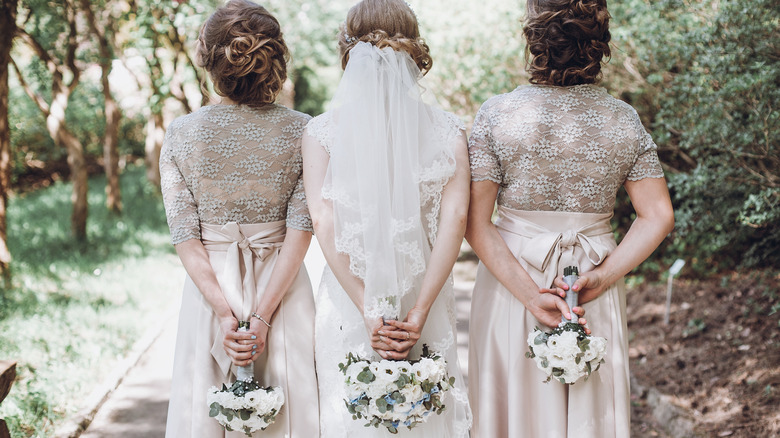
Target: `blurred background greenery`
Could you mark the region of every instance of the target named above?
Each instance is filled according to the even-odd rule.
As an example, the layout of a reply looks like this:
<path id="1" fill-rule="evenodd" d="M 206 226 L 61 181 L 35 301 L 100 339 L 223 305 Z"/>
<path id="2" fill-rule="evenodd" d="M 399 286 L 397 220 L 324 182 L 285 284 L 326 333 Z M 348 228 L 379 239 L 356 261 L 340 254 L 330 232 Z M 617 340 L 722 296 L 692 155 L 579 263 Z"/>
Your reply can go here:
<path id="1" fill-rule="evenodd" d="M 161 205 L 157 162 L 165 127 L 175 118 L 207 103 L 199 84 L 206 74 L 193 66 L 192 54 L 199 26 L 220 2 L 213 0 L 2 0 L 0 7 L 0 271 L 0 358 L 18 358 L 21 390 L 14 393 L 0 408 L 16 436 L 47 436 L 60 420 L 79 408 L 70 401 L 80 400 L 101 371 L 95 345 L 109 345 L 99 354 L 122 355 L 145 324 L 173 301 L 180 287 L 168 272 L 177 269 Z M 677 228 L 636 274 L 656 280 L 677 257 L 688 261 L 684 274 L 690 277 L 780 266 L 780 11 L 775 0 L 624 0 L 610 3 L 613 56 L 605 68 L 603 85 L 614 95 L 634 105 L 658 145 L 676 210 Z M 518 0 L 410 0 L 435 60 L 427 82 L 443 107 L 470 123 L 482 102 L 527 82 L 521 28 L 525 2 Z M 335 38 L 352 0 L 269 0 L 261 3 L 279 18 L 292 53 L 289 88 L 283 98 L 313 116 L 325 110 L 340 76 Z M 620 237 L 635 216 L 624 192 L 617 201 L 615 225 Z M 69 369 L 99 370 L 77 379 Z M 79 343 L 72 342 L 74 332 L 83 335 Z M 87 336 L 87 326 L 99 329 Z"/>

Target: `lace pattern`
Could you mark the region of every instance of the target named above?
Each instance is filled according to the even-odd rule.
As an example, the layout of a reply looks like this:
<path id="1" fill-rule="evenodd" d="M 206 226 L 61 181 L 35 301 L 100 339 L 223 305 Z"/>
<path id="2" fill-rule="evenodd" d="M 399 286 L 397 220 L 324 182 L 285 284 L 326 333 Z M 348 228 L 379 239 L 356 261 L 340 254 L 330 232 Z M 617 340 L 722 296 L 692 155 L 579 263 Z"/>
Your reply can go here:
<path id="1" fill-rule="evenodd" d="M 656 151 L 657 147 L 642 125 L 636 111 L 629 105 L 609 95 L 604 88 L 592 85 L 561 87 L 531 85 L 519 87 L 512 92 L 492 98 L 484 104 L 476 116 L 469 144 L 472 181 L 491 181 L 499 184 L 498 204 L 520 210 L 566 211 L 589 213 L 606 213 L 612 210 L 619 187 L 627 180 L 635 181 L 647 178 L 660 178 L 664 176 Z"/>
<path id="2" fill-rule="evenodd" d="M 302 160 L 299 141 L 310 116 L 275 105 L 258 108 L 235 105 L 210 105 L 173 121 L 167 130 L 160 160 L 161 184 L 172 243 L 177 244 L 190 239 L 200 239 L 200 223 L 224 224 L 231 222 L 246 224 L 286 220 L 288 227 L 312 232 L 312 226 L 305 200 L 302 181 Z"/>
<path id="3" fill-rule="evenodd" d="M 344 391 L 343 376 L 338 369 L 339 362 L 343 362 L 348 351 L 367 358 L 380 359 L 371 347 L 362 316 L 343 290 L 331 272 L 326 268 L 317 298 L 317 310 L 315 328 L 315 349 L 321 400 L 321 432 L 323 436 L 385 437 L 387 433 L 381 430 L 363 427 L 363 423 L 352 420 L 343 405 Z M 420 188 L 420 216 L 393 220 L 391 230 L 397 251 L 406 256 L 409 276 L 404 278 L 402 288 L 408 292 L 393 300 L 380 300 L 365 309 L 367 315 L 382 316 L 393 315 L 402 316 L 415 304 L 418 286 L 437 235 L 442 191 L 456 170 L 453 155 L 444 155 L 434 159 L 414 177 Z M 450 276 L 432 307 L 421 338 L 410 354 L 410 358 L 419 357 L 424 342 L 433 350 L 442 353 L 450 365 L 450 375 L 456 377 L 456 387 L 450 390 L 445 413 L 410 431 L 403 429 L 402 435 L 416 438 L 432 436 L 467 438 L 471 424 L 471 416 L 465 382 L 459 370 L 457 354 L 455 301 L 452 280 Z M 359 238 L 366 224 L 372 223 L 372 217 L 360 223 L 343 224 L 341 238 L 336 240 L 337 251 L 350 255 L 350 269 L 357 277 L 364 278 L 366 274 L 365 261 L 371 256 L 364 253 L 364 246 Z M 330 154 L 336 148 L 333 112 L 327 112 L 312 119 L 307 126 L 307 132 Z M 453 145 L 459 136 L 465 135 L 463 123 L 453 115 L 439 110 L 434 110 L 436 140 Z M 416 227 L 409 221 L 421 221 L 428 245 L 412 245 L 408 238 L 400 238 L 404 233 Z M 345 205 L 351 205 L 350 195 L 325 185 L 322 194 L 324 198 L 337 200 Z"/>

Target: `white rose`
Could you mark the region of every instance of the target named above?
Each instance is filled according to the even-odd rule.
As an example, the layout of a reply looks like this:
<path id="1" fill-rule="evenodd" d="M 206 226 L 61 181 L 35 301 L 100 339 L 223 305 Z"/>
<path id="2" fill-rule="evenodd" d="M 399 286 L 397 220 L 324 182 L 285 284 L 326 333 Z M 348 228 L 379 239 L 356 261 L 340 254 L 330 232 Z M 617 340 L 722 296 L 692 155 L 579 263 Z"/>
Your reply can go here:
<path id="1" fill-rule="evenodd" d="M 419 385 L 406 385 L 400 392 L 405 397 L 407 401 L 411 401 L 414 402 L 420 400 L 423 396 L 423 391 Z"/>

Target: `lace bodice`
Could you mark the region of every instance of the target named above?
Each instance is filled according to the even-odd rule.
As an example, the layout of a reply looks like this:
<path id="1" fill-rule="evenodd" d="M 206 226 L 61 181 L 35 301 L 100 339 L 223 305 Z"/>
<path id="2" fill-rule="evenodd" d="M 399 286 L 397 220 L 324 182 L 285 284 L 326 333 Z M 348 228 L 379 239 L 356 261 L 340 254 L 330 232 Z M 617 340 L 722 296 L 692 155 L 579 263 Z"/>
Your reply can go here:
<path id="1" fill-rule="evenodd" d="M 660 178 L 664 176 L 653 140 L 643 127 L 635 110 L 629 105 L 609 95 L 605 89 L 592 85 L 564 87 L 529 85 L 495 97 L 483 104 L 475 119 L 469 145 L 472 181 L 492 181 L 499 184 L 498 205 L 520 210 L 566 211 L 588 213 L 604 213 L 612 211 L 618 189 L 627 180 L 635 181 L 647 178 Z"/>
<path id="2" fill-rule="evenodd" d="M 168 128 L 160 158 L 161 187 L 173 244 L 200 237 L 200 223 L 223 225 L 231 221 L 241 224 L 262 223 L 285 220 L 288 227 L 306 231 L 313 231 L 305 200 L 302 175 L 301 136 L 310 116 L 276 105 L 256 108 L 240 105 L 210 105 L 174 120 Z"/>

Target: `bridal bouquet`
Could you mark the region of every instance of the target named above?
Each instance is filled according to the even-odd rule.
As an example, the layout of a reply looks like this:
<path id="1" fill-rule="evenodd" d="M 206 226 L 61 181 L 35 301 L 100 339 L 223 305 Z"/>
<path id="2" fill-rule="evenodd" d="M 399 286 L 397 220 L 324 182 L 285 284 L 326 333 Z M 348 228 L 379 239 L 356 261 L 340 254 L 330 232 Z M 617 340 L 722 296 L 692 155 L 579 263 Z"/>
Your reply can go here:
<path id="1" fill-rule="evenodd" d="M 207 395 L 207 404 L 210 408 L 209 416 L 214 418 L 228 431 L 241 430 L 248 436 L 256 431 L 265 429 L 275 421 L 276 416 L 284 403 L 285 398 L 281 387 L 263 387 L 254 379 L 253 364 L 237 368 L 237 380 L 228 388 L 224 383 L 221 389 L 214 387 L 210 388 Z M 245 331 L 248 324 L 241 321 L 239 331 Z"/>
<path id="2" fill-rule="evenodd" d="M 371 362 L 349 352 L 346 363 L 339 363 L 339 369 L 346 377 L 345 381 L 347 392 L 346 407 L 355 420 L 364 418 L 369 422 L 364 426 L 385 427 L 391 433 L 395 434 L 402 425 L 410 429 L 420 423 L 425 422 L 431 413 L 441 414 L 445 410 L 444 399 L 445 392 L 454 386 L 455 378 L 448 376 L 446 362 L 440 355 L 429 353 L 427 345 L 424 345 L 421 359 L 409 361 L 394 361 L 384 360 Z"/>
<path id="3" fill-rule="evenodd" d="M 547 376 L 546 383 L 555 378 L 565 384 L 574 384 L 579 378 L 584 376 L 585 380 L 603 364 L 607 346 L 605 338 L 587 335 L 584 328 L 577 322 L 577 316 L 572 313 L 572 320 L 568 321 L 564 318 L 557 328 L 548 333 L 542 331 L 537 327 L 529 335 L 527 341 L 530 350 L 525 356 L 534 359 L 537 365 Z M 564 280 L 569 286 L 566 299 L 570 309 L 577 305 L 577 293 L 572 291 L 571 287 L 577 278 L 578 271 L 576 267 L 566 267 L 564 271 Z"/>

